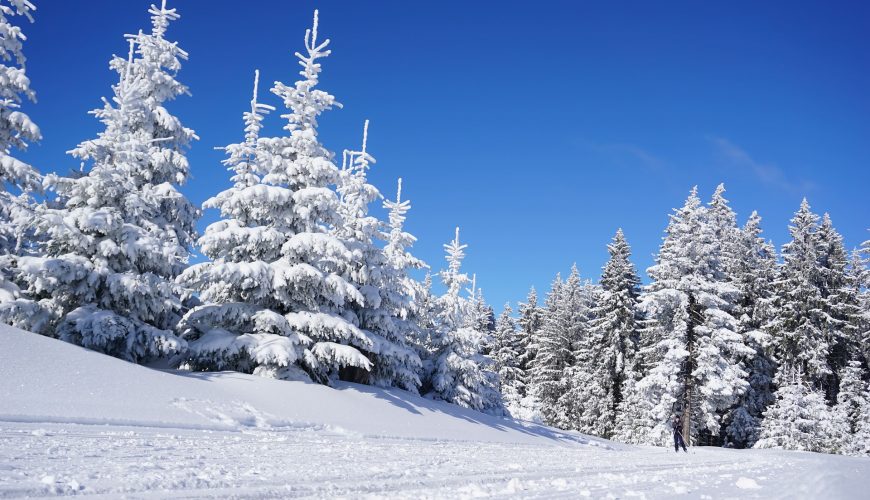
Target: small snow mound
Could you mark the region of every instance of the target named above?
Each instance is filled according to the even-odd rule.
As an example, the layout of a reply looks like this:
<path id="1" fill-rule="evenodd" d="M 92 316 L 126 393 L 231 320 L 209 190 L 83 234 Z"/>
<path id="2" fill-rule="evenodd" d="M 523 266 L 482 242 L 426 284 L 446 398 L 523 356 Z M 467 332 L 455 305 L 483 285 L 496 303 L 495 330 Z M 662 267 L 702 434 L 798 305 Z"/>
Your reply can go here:
<path id="1" fill-rule="evenodd" d="M 740 477 L 735 483 L 738 488 L 743 489 L 759 489 L 762 487 L 753 479 L 744 477 Z"/>

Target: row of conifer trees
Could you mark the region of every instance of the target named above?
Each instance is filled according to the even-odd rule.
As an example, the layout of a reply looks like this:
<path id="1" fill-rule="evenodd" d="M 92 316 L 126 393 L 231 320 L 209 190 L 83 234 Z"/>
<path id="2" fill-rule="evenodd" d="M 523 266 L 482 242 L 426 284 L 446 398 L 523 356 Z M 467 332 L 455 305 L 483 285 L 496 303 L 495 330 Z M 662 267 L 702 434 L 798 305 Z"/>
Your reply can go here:
<path id="1" fill-rule="evenodd" d="M 375 161 L 368 149 L 368 122 L 359 149 L 344 150 L 341 163 L 318 139 L 318 116 L 339 105 L 318 83 L 329 41 L 319 39 L 317 13 L 299 54 L 300 77 L 292 86 L 276 81 L 270 91 L 284 106 L 284 132 L 273 137 L 263 134 L 266 116 L 277 108 L 260 100 L 257 72 L 240 142 L 224 147 L 233 185 L 203 203 L 221 214 L 200 236 L 194 228 L 201 212 L 177 189 L 190 175 L 186 152 L 198 137 L 164 106 L 189 91 L 177 78 L 187 54 L 166 36 L 169 25 L 180 17 L 174 8 L 150 6 L 151 31 L 126 36 L 130 51 L 109 61 L 118 78 L 103 106 L 93 112 L 106 128 L 70 152 L 84 165 L 77 176 L 44 175 L 11 155 L 41 137 L 39 128 L 19 109 L 24 100 L 35 98 L 26 74 L 21 30 L 10 21 L 19 15 L 33 20 L 30 0 L 5 0 L 0 6 L 0 52 L 4 56 L 0 121 L 0 321 L 138 363 L 168 358 L 181 369 L 234 370 L 271 377 L 332 383 L 340 379 L 409 390 L 492 414 L 505 414 L 633 443 L 660 443 L 670 437 L 670 416 L 681 415 L 684 436 L 701 443 L 867 454 L 870 446 L 868 242 L 850 256 L 827 214 L 819 218 L 804 200 L 790 225 L 791 239 L 779 253 L 761 237 L 760 217 L 754 212 L 740 228 L 720 186 L 705 205 L 694 189 L 683 206 L 672 214 L 648 284 L 642 287 L 624 234 L 619 230 L 608 247 L 610 256 L 597 285 L 582 279 L 576 267 L 564 281 L 558 275 L 541 306 L 533 290 L 515 317 L 509 305 L 497 320 L 474 280 L 460 269 L 466 248 L 457 235 L 445 248 L 448 264 L 438 275 L 446 291 L 434 295 L 431 275 L 416 279 L 428 266 L 410 252 L 416 239 L 403 228 L 411 204 L 401 198 L 401 179 L 395 199 L 382 201 L 389 220 L 381 221 L 368 210 L 383 198 L 366 176 Z M 208 260 L 188 265 L 195 246 Z"/>
<path id="2" fill-rule="evenodd" d="M 508 307 L 494 326 L 494 355 L 507 408 L 513 415 L 541 419 L 548 424 L 632 443 L 661 444 L 670 440 L 672 416 L 681 416 L 682 434 L 697 443 L 745 447 L 780 447 L 789 449 L 856 454 L 870 454 L 870 296 L 867 292 L 869 241 L 850 254 L 828 215 L 817 216 L 804 199 L 790 223 L 790 240 L 778 255 L 772 244 L 761 237 L 760 217 L 753 212 L 744 226 L 739 228 L 720 184 L 709 203 L 703 204 L 694 188 L 682 207 L 672 214 L 654 265 L 646 270 L 652 281 L 644 287 L 630 258 L 630 247 L 620 229 L 609 246 L 610 257 L 596 286 L 581 279 L 575 267 L 566 280 L 556 278 L 543 306 L 538 306 L 534 288 L 514 321 Z"/>
<path id="3" fill-rule="evenodd" d="M 401 198 L 401 179 L 395 200 L 383 201 L 390 218 L 382 222 L 368 211 L 383 196 L 366 178 L 375 160 L 368 151 L 368 122 L 364 125 L 361 148 L 343 151 L 341 166 L 318 138 L 318 117 L 340 104 L 318 84 L 329 41 L 319 37 L 317 11 L 297 58 L 302 70 L 295 84 L 274 83 L 270 90 L 285 109 L 282 135 L 263 135 L 267 114 L 276 108 L 258 99 L 259 73 L 255 73 L 252 100 L 243 117 L 243 141 L 226 146 L 224 166 L 232 172 L 232 186 L 208 199 L 202 208 L 218 209 L 221 217 L 198 236 L 195 227 L 201 212 L 177 188 L 189 178 L 188 149 L 198 137 L 165 107 L 173 100 L 190 92 L 177 78 L 188 53 L 168 37 L 169 25 L 180 17 L 176 9 L 151 5 L 151 30 L 125 36 L 129 47 L 126 57 L 112 57 L 110 67 L 118 76 L 110 97 L 93 113 L 105 127 L 95 138 L 84 141 L 69 153 L 83 163 L 81 172 L 73 176 L 44 175 L 11 156 L 41 136 L 38 128 L 18 108 L 24 99 L 35 97 L 26 75 L 21 30 L 10 21 L 19 15 L 31 19 L 35 6 L 27 0 L 5 0 L 0 11 L 0 35 L 6 61 L 3 93 L 0 219 L 0 321 L 141 364 L 166 357 L 179 367 L 195 370 L 234 370 L 285 379 L 308 379 L 328 384 L 341 379 L 409 390 L 495 414 L 503 414 L 497 376 L 481 353 L 486 333 L 480 328 L 473 281 L 460 269 L 465 249 L 457 234 L 446 248 L 448 265 L 439 275 L 447 289 L 443 296 L 433 296 L 430 277 L 422 284 L 410 274 L 427 266 L 409 252 L 415 238 L 402 229 L 410 204 Z M 209 260 L 189 266 L 192 248 L 198 247 Z"/>

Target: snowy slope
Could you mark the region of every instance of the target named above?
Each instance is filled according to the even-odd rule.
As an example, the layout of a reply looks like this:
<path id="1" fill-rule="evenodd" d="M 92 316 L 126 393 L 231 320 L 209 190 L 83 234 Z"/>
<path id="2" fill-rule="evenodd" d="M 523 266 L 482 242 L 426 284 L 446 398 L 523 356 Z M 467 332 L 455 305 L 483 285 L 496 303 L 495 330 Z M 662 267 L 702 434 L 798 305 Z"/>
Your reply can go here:
<path id="1" fill-rule="evenodd" d="M 399 390 L 384 390 L 356 384 L 345 384 L 335 389 L 311 383 L 280 381 L 231 372 L 199 373 L 159 371 L 136 365 L 46 337 L 0 325 L 0 349 L 3 353 L 3 362 L 0 366 L 0 420 L 26 422 L 60 422 L 216 430 L 248 428 L 321 428 L 369 436 L 523 443 L 531 444 L 554 440 L 617 447 L 607 441 L 557 431 L 534 424 L 521 424 L 508 419 L 496 418 L 441 402 L 430 401 Z"/>
<path id="2" fill-rule="evenodd" d="M 492 417 L 415 397 L 401 391 L 387 391 L 349 384 L 336 389 L 297 382 L 281 382 L 233 373 L 185 374 L 158 371 L 134 365 L 44 337 L 0 325 L 0 497 L 32 496 L 77 493 L 113 498 L 123 495 L 133 498 L 184 497 L 470 497 L 474 496 L 571 497 L 802 498 L 865 498 L 870 488 L 870 460 L 768 450 L 695 449 L 689 454 L 676 454 L 666 448 L 637 448 Z"/>

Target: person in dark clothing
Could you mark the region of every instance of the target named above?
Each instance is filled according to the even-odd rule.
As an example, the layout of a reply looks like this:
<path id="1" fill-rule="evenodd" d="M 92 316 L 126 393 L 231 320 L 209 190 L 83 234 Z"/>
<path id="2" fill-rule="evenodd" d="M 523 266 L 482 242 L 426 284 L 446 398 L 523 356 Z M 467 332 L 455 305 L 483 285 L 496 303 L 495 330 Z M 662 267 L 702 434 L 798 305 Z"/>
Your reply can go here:
<path id="1" fill-rule="evenodd" d="M 681 445 L 683 449 L 687 454 L 687 448 L 681 432 L 681 421 L 679 416 L 675 415 L 672 422 L 674 437 L 675 452 L 679 453 L 678 452 Z"/>

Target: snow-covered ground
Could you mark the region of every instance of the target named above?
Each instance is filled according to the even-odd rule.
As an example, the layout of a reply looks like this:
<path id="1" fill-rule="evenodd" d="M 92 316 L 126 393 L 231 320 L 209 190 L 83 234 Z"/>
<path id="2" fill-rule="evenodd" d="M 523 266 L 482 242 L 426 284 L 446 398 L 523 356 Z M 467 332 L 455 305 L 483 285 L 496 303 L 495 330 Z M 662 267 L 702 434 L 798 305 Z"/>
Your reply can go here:
<path id="1" fill-rule="evenodd" d="M 562 497 L 811 498 L 866 498 L 870 487 L 870 459 L 765 450 L 746 451 L 700 448 L 676 455 L 670 448 L 631 447 L 585 436 L 492 417 L 404 393 L 348 384 L 335 389 L 298 382 L 282 382 L 234 373 L 200 374 L 164 372 L 137 366 L 47 338 L 0 326 L 0 497 L 33 496 L 76 493 L 116 498 L 179 497 L 459 497 L 484 496 Z"/>

